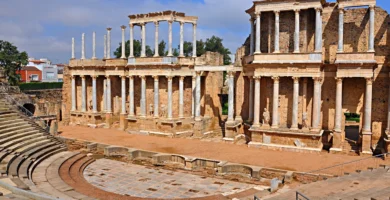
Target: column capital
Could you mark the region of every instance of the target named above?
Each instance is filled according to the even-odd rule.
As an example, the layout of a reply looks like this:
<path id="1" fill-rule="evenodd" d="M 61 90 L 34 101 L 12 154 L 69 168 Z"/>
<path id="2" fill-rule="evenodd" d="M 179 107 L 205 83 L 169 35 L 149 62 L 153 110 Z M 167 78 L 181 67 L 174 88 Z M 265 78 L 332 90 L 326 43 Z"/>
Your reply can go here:
<path id="1" fill-rule="evenodd" d="M 132 24 L 129 24 L 130 29 L 131 28 L 134 28 L 134 24 L 130 23 Z"/>
<path id="2" fill-rule="evenodd" d="M 159 80 L 159 76 L 158 75 L 154 75 L 153 77 L 155 82 Z"/>
<path id="3" fill-rule="evenodd" d="M 376 6 L 374 5 L 370 5 L 369 8 L 370 10 L 374 10 Z"/>
<path id="4" fill-rule="evenodd" d="M 105 29 L 107 29 L 107 31 L 111 31 L 112 29 L 113 28 L 109 27 Z"/>
<path id="5" fill-rule="evenodd" d="M 299 83 L 299 81 L 300 77 L 292 77 L 294 83 Z"/>
<path id="6" fill-rule="evenodd" d="M 313 77 L 314 82 L 321 83 L 322 83 L 323 79 L 322 77 Z"/>
<path id="7" fill-rule="evenodd" d="M 200 71 L 196 71 L 196 76 L 200 76 L 202 72 Z"/>
<path id="8" fill-rule="evenodd" d="M 278 16 L 280 13 L 280 11 L 276 10 L 278 11 L 274 11 L 274 14 Z"/>
<path id="9" fill-rule="evenodd" d="M 121 27 L 122 30 L 125 30 L 126 28 L 125 24 L 124 26 L 123 24 Z"/>
<path id="10" fill-rule="evenodd" d="M 305 76 L 303 79 L 303 83 L 307 84 L 305 83 L 307 83 L 307 78 Z"/>
<path id="11" fill-rule="evenodd" d="M 180 81 L 184 81 L 185 77 L 186 76 L 180 76 Z"/>
<path id="12" fill-rule="evenodd" d="M 85 75 L 81 75 L 79 76 L 83 79 L 85 79 Z"/>
<path id="13" fill-rule="evenodd" d="M 108 80 L 110 77 L 110 75 L 105 75 L 105 76 Z"/>
<path id="14" fill-rule="evenodd" d="M 144 80 L 146 79 L 146 76 L 145 75 L 141 75 L 138 77 Z"/>
<path id="15" fill-rule="evenodd" d="M 98 76 L 99 75 L 91 75 L 92 79 L 96 79 Z"/>
<path id="16" fill-rule="evenodd" d="M 193 75 L 192 78 L 193 81 L 197 80 L 196 79 L 196 75 Z"/>
<path id="17" fill-rule="evenodd" d="M 228 74 L 229 77 L 233 78 L 235 74 L 235 72 L 233 71 L 229 71 Z"/>
<path id="18" fill-rule="evenodd" d="M 126 75 L 120 75 L 121 78 L 124 79 L 126 78 Z"/>
<path id="19" fill-rule="evenodd" d="M 168 23 L 171 24 L 175 21 L 172 20 L 168 20 Z"/>
<path id="20" fill-rule="evenodd" d="M 77 78 L 75 76 L 77 75 L 71 75 L 72 76 L 69 78 L 74 79 Z"/>
<path id="21" fill-rule="evenodd" d="M 261 16 L 261 12 L 258 11 L 258 12 L 253 13 L 258 17 L 259 16 Z"/>
<path id="22" fill-rule="evenodd" d="M 185 22 L 181 21 L 179 21 L 179 23 L 181 26 L 185 24 Z"/>
<path id="23" fill-rule="evenodd" d="M 335 77 L 336 83 L 342 83 L 343 79 L 343 77 Z"/>
<path id="24" fill-rule="evenodd" d="M 261 76 L 253 76 L 253 79 L 258 80 L 262 79 L 261 78 Z"/>
<path id="25" fill-rule="evenodd" d="M 295 14 L 299 14 L 300 10 L 301 9 L 294 9 Z"/>
<path id="26" fill-rule="evenodd" d="M 279 76 L 275 76 L 271 78 L 273 79 L 275 83 L 278 83 L 280 79 L 280 77 Z"/>
<path id="27" fill-rule="evenodd" d="M 318 12 L 321 12 L 322 10 L 322 8 L 321 7 L 317 7 L 314 9 Z"/>
<path id="28" fill-rule="evenodd" d="M 195 28 L 197 26 L 197 22 L 193 22 L 195 23 L 192 23 Z"/>
<path id="29" fill-rule="evenodd" d="M 338 9 L 340 14 L 344 14 L 344 8 L 340 8 Z"/>
<path id="30" fill-rule="evenodd" d="M 159 21 L 154 21 L 155 26 L 158 27 L 159 25 Z"/>
<path id="31" fill-rule="evenodd" d="M 165 77 L 169 80 L 167 81 L 172 81 L 173 77 L 174 76 L 167 76 Z"/>
<path id="32" fill-rule="evenodd" d="M 142 22 L 138 24 L 141 26 L 145 26 L 146 24 L 146 22 Z"/>
<path id="33" fill-rule="evenodd" d="M 367 77 L 365 78 L 366 80 L 366 85 L 372 85 L 373 84 L 374 78 L 372 77 Z"/>
<path id="34" fill-rule="evenodd" d="M 129 75 L 128 77 L 129 79 L 133 79 L 135 77 L 133 75 Z"/>

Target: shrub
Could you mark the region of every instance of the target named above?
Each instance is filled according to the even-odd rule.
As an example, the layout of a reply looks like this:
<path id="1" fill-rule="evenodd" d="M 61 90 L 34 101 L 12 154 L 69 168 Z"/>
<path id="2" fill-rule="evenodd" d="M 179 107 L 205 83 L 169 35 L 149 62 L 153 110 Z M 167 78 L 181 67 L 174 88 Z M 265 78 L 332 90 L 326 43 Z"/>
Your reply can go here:
<path id="1" fill-rule="evenodd" d="M 29 83 L 20 83 L 19 86 L 22 91 L 31 90 L 36 90 L 53 89 L 58 89 L 62 88 L 63 84 L 63 82 L 31 82 Z"/>

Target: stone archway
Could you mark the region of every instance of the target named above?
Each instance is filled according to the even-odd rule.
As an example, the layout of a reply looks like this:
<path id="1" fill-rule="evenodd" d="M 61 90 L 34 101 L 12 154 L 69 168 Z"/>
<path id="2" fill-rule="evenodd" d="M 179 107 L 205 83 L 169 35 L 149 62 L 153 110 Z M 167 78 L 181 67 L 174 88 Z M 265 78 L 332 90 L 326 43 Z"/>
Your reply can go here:
<path id="1" fill-rule="evenodd" d="M 35 111 L 35 109 L 36 109 L 34 104 L 29 103 L 25 103 L 24 105 L 23 103 L 23 107 L 29 111 L 34 115 Z"/>

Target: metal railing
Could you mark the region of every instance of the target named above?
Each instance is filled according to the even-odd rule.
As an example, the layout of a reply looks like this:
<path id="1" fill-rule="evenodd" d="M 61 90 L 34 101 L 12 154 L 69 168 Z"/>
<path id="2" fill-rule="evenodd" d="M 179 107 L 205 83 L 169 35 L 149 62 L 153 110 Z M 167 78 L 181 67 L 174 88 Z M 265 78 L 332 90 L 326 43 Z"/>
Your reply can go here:
<path id="1" fill-rule="evenodd" d="M 296 200 L 311 200 L 303 194 L 298 191 L 296 191 Z"/>
<path id="2" fill-rule="evenodd" d="M 255 195 L 254 196 L 254 200 L 262 200 L 259 198 Z"/>

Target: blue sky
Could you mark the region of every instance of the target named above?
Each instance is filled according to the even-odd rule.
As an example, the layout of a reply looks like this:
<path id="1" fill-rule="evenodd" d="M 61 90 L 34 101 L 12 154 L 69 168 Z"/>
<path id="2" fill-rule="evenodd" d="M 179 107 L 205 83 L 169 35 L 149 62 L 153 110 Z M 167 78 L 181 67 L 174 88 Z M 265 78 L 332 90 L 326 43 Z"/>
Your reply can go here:
<path id="1" fill-rule="evenodd" d="M 80 57 L 81 34 L 86 33 L 86 57 L 92 57 L 92 32 L 96 30 L 97 38 L 97 56 L 101 58 L 103 54 L 103 36 L 106 32 L 106 27 L 112 27 L 112 53 L 121 40 L 121 25 L 128 25 L 128 15 L 132 14 L 153 12 L 167 10 L 176 10 L 190 15 L 199 17 L 197 35 L 199 39 L 205 39 L 215 35 L 224 39 L 224 44 L 234 53 L 242 44 L 249 33 L 249 17 L 245 12 L 252 4 L 252 0 L 32 0 L 1 0 L 0 5 L 0 39 L 12 42 L 22 51 L 27 51 L 30 57 L 51 59 L 54 63 L 67 63 L 71 55 L 71 38 L 75 36 L 76 44 L 76 57 Z M 154 38 L 154 24 L 150 23 L 146 25 L 147 35 L 147 44 L 153 46 Z M 167 41 L 168 36 L 167 23 L 163 21 L 160 25 L 160 39 Z M 174 23 L 173 37 L 174 47 L 179 44 L 179 23 Z M 184 29 L 185 33 L 185 40 L 191 41 L 192 35 L 192 24 L 186 24 Z M 388 11 L 390 10 L 390 0 L 377 0 L 377 5 Z M 140 31 L 137 27 L 134 32 L 136 40 L 140 38 Z M 126 40 L 129 36 L 127 27 L 126 32 Z"/>

